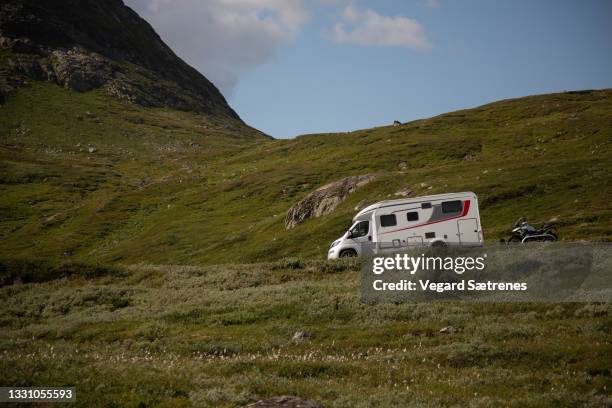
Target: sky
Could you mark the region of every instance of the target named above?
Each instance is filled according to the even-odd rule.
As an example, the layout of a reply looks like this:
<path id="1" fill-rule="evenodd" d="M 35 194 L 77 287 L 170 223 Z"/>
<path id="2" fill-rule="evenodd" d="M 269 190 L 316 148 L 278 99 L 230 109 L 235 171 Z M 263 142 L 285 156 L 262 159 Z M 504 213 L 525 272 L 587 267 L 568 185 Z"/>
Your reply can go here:
<path id="1" fill-rule="evenodd" d="M 149 22 L 168 45 L 182 58 L 214 83 L 245 122 L 277 138 L 288 138 L 303 134 L 348 131 L 429 117 L 446 112 L 473 107 L 502 99 L 570 90 L 612 88 L 612 1 L 604 0 L 315 0 L 124 0 Z"/>

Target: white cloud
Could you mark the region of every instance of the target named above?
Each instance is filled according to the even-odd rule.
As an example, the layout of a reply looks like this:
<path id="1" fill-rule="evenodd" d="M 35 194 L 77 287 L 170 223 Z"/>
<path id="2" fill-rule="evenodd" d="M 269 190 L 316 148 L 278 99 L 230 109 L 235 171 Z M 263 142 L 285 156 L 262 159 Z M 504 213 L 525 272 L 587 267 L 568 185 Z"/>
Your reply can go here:
<path id="1" fill-rule="evenodd" d="M 182 58 L 201 72 L 226 94 L 230 93 L 237 83 L 239 73 L 244 69 L 264 62 L 271 58 L 279 47 L 294 40 L 301 27 L 308 20 L 308 13 L 302 0 L 126 0 L 127 4 L 134 9 L 151 24 L 169 46 Z"/>
<path id="2" fill-rule="evenodd" d="M 421 25 L 418 21 L 402 16 L 384 16 L 368 9 L 360 10 L 349 4 L 342 13 L 342 21 L 336 23 L 333 28 L 333 38 L 335 42 L 368 46 L 378 46 L 403 47 L 420 50 L 425 50 L 431 48 Z"/>

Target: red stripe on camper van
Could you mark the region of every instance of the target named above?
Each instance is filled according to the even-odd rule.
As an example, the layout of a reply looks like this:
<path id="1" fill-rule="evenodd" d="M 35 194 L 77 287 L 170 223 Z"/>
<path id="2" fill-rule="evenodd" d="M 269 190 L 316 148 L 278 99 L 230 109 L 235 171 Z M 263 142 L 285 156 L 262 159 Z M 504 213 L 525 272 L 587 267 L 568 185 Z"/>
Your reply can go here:
<path id="1" fill-rule="evenodd" d="M 454 216 L 425 223 L 414 226 L 398 229 L 381 233 L 380 235 L 411 229 L 433 224 L 450 220 L 455 219 L 461 218 L 467 215 L 469 211 L 470 207 L 470 200 L 464 200 L 463 210 L 461 214 L 457 216 Z"/>

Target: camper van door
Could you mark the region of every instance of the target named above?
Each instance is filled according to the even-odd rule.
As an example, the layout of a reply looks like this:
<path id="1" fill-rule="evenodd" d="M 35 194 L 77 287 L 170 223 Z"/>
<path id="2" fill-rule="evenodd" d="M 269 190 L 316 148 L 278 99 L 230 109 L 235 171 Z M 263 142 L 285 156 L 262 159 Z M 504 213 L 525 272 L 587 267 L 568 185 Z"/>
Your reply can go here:
<path id="1" fill-rule="evenodd" d="M 474 245 L 479 243 L 478 224 L 477 220 L 474 218 L 467 219 L 457 220 L 458 225 L 459 235 L 461 245 Z"/>
<path id="2" fill-rule="evenodd" d="M 360 251 L 360 256 L 365 257 L 371 256 L 373 252 L 372 243 L 372 234 L 373 236 L 372 228 L 372 224 L 370 220 L 363 220 L 358 222 L 351 228 L 350 233 L 350 237 L 355 243 L 359 245 Z"/>

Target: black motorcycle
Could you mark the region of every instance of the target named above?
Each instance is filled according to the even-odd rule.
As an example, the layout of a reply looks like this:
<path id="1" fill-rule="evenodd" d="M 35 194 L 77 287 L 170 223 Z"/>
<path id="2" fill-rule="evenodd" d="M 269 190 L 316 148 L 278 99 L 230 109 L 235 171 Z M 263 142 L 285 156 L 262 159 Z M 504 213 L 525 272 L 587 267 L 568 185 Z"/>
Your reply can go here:
<path id="1" fill-rule="evenodd" d="M 553 224 L 545 224 L 539 229 L 528 223 L 521 217 L 515 224 L 511 232 L 511 236 L 508 240 L 509 243 L 547 242 L 557 241 L 558 237 L 556 231 L 556 226 Z"/>

